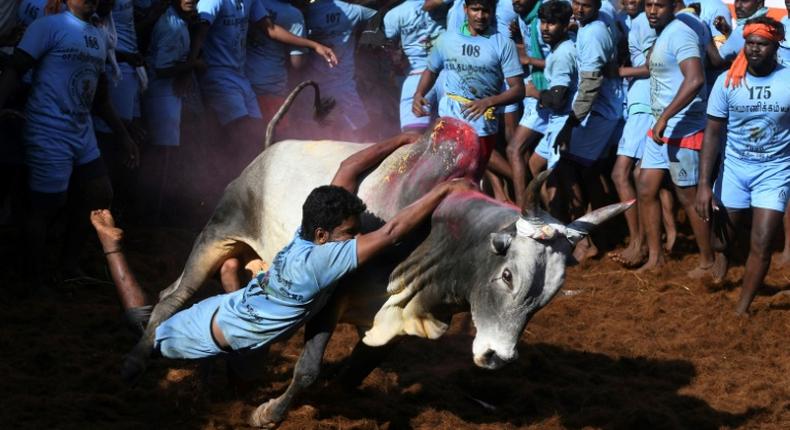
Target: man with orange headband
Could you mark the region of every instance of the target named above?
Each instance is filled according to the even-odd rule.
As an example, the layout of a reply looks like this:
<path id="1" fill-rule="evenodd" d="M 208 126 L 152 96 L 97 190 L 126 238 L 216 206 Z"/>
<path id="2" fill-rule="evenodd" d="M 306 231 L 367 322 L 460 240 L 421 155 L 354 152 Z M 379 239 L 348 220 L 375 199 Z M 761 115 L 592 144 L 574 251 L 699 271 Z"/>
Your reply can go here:
<path id="1" fill-rule="evenodd" d="M 787 90 L 787 84 L 790 80 L 790 68 L 777 63 L 776 53 L 785 35 L 783 26 L 772 18 L 762 17 L 747 21 L 743 33 L 745 44 L 729 71 L 717 80 L 711 93 L 707 110 L 708 118 L 703 146 L 696 209 L 700 217 L 707 220 L 714 216 L 713 211 L 719 212 L 724 227 L 723 238 L 736 238 L 734 228 L 744 228 L 745 212 L 751 208 L 752 214 L 751 244 L 743 278 L 742 291 L 736 310 L 737 314 L 745 314 L 768 270 L 771 258 L 770 247 L 780 227 L 790 191 L 790 94 Z M 713 190 L 711 186 L 712 173 L 718 156 L 722 133 L 727 133 L 723 160 Z"/>

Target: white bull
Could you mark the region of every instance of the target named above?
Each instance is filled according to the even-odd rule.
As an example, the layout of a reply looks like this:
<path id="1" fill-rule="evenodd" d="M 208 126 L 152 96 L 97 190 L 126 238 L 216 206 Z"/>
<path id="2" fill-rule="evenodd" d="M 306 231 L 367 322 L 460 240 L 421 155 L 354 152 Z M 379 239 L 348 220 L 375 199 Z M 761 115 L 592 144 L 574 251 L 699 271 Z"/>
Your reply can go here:
<path id="1" fill-rule="evenodd" d="M 476 191 L 448 197 L 434 212 L 429 228 L 342 280 L 326 307 L 306 325 L 305 348 L 297 363 L 292 381 L 285 394 L 260 406 L 252 416 L 254 425 L 269 425 L 282 420 L 296 394 L 312 384 L 318 376 L 323 353 L 336 323 L 347 322 L 368 331 L 353 356 L 376 355 L 396 336 L 407 334 L 436 339 L 443 334 L 452 313 L 469 310 L 478 331 L 473 342 L 474 364 L 494 370 L 517 357 L 517 343 L 528 320 L 554 297 L 564 282 L 566 260 L 575 242 L 600 222 L 626 209 L 628 204 L 613 205 L 590 214 L 566 227 L 538 209 L 536 196 L 544 174 L 529 186 L 529 205 L 523 217 L 516 207 L 500 203 Z M 208 224 L 197 238 L 182 274 L 161 296 L 143 337 L 124 363 L 124 371 L 134 375 L 142 369 L 151 350 L 156 327 L 184 304 L 199 286 L 213 274 L 226 259 L 251 249 L 267 262 L 291 239 L 301 220 L 301 204 L 315 186 L 329 183 L 341 162 L 363 146 L 351 143 L 328 141 L 283 141 L 263 152 L 227 188 Z M 396 151 L 362 180 L 358 194 L 369 207 L 362 220 L 362 231 L 373 230 L 444 179 L 465 176 L 479 179 L 489 154 L 482 154 L 474 131 L 466 123 L 444 118 L 419 141 Z M 363 360 L 351 371 L 350 382 L 359 383 L 378 363 L 374 360 Z"/>

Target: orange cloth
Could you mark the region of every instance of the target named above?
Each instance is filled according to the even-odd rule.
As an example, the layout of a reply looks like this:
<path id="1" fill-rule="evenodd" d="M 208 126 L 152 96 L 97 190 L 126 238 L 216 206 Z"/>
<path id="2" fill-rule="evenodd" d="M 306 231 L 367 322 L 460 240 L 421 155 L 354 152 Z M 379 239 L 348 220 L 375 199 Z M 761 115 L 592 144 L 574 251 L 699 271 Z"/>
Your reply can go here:
<path id="1" fill-rule="evenodd" d="M 748 65 L 745 53 L 745 48 L 742 48 L 727 73 L 725 81 L 725 87 L 729 87 L 731 83 L 733 88 L 737 88 L 745 77 Z M 746 24 L 743 31 L 744 40 L 753 35 L 778 43 L 784 40 L 779 35 L 774 27 L 761 23 Z"/>
<path id="2" fill-rule="evenodd" d="M 663 142 L 667 144 L 697 151 L 701 150 L 704 137 L 704 129 L 689 135 L 681 137 L 669 138 L 666 137 L 662 138 Z M 647 135 L 652 139 L 653 135 L 652 129 L 648 129 Z"/>

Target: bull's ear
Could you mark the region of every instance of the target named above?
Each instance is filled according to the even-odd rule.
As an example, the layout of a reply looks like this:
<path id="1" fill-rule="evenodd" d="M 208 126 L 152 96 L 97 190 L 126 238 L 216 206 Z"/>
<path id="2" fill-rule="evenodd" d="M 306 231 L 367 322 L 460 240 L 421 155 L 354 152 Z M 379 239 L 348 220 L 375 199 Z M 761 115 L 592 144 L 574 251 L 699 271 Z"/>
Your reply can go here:
<path id="1" fill-rule="evenodd" d="M 512 234 L 505 232 L 499 232 L 490 234 L 490 251 L 497 255 L 505 255 L 511 243 L 513 238 Z"/>

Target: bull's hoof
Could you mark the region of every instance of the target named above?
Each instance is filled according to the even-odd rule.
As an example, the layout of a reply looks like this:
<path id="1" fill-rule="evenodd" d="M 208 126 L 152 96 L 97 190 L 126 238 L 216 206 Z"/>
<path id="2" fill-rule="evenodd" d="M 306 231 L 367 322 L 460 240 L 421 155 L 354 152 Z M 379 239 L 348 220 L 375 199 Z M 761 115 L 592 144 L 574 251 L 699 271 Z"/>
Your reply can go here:
<path id="1" fill-rule="evenodd" d="M 250 424 L 252 427 L 272 429 L 276 427 L 282 420 L 282 417 L 275 416 L 272 411 L 275 400 L 273 399 L 261 405 L 253 412 L 250 418 Z"/>
<path id="2" fill-rule="evenodd" d="M 130 386 L 134 386 L 138 383 L 145 371 L 147 366 L 147 359 L 142 359 L 133 352 L 125 357 L 121 367 L 121 379 Z"/>

